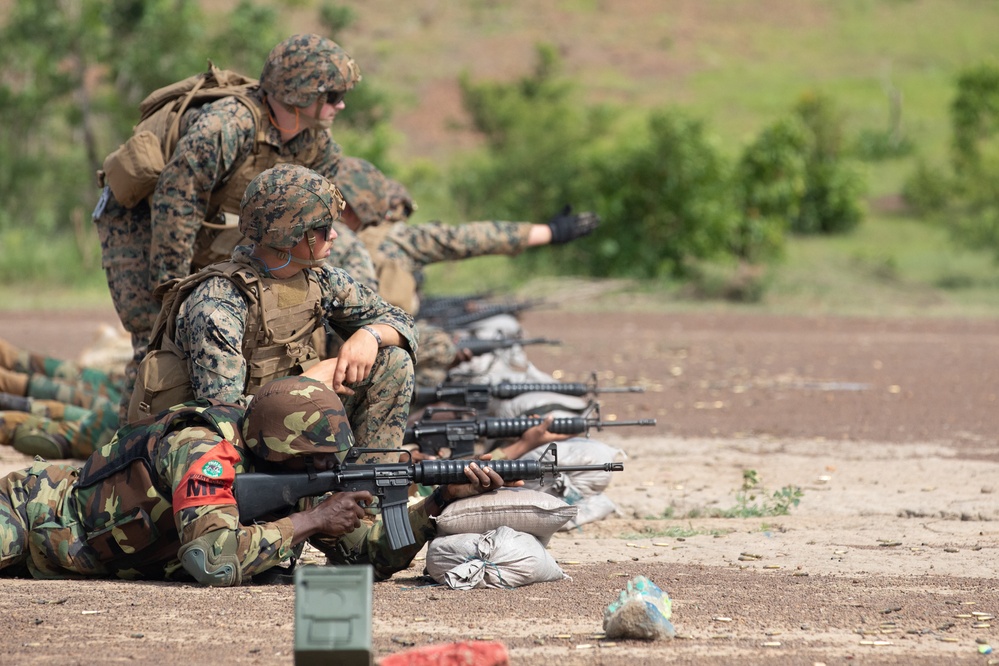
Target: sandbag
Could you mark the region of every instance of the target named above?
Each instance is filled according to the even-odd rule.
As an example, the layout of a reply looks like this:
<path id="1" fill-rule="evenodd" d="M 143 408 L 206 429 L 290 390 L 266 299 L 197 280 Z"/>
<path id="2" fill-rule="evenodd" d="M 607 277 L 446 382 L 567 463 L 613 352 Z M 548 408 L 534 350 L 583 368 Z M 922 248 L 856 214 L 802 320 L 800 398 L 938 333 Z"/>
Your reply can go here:
<path id="1" fill-rule="evenodd" d="M 435 538 L 429 545 L 426 560 L 426 572 L 437 582 L 455 589 L 498 588 L 511 589 L 534 583 L 561 580 L 567 577 L 550 554 L 534 536 L 504 526 L 482 534 L 460 534 Z"/>
<path id="2" fill-rule="evenodd" d="M 459 500 L 447 506 L 436 519 L 438 535 L 443 536 L 469 533 L 482 534 L 503 526 L 532 535 L 545 546 L 554 533 L 566 523 L 576 517 L 577 509 L 554 496 L 536 490 L 520 488 L 503 488 L 494 491 Z"/>

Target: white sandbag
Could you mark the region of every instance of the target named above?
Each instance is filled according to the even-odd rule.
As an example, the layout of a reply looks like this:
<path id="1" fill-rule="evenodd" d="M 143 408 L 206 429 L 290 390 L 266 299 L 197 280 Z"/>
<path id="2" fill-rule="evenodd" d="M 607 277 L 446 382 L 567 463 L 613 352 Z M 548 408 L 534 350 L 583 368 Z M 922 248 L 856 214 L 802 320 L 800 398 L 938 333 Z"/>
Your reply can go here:
<path id="1" fill-rule="evenodd" d="M 512 398 L 504 400 L 498 400 L 494 399 L 490 401 L 490 414 L 497 417 L 511 418 L 523 416 L 555 414 L 557 416 L 565 415 L 572 416 L 579 416 L 592 405 L 587 398 L 545 391 L 535 391 L 521 394 Z"/>
<path id="2" fill-rule="evenodd" d="M 617 507 L 605 493 L 598 493 L 581 499 L 573 505 L 577 510 L 576 518 L 569 521 L 558 530 L 560 531 L 570 531 L 585 524 L 601 520 L 617 512 Z"/>
<path id="3" fill-rule="evenodd" d="M 494 491 L 459 500 L 448 505 L 436 519 L 438 536 L 443 536 L 467 533 L 483 534 L 503 526 L 532 535 L 546 545 L 554 533 L 567 522 L 576 518 L 577 510 L 559 498 L 536 490 L 521 488 L 503 488 Z"/>
<path id="4" fill-rule="evenodd" d="M 436 582 L 447 585 L 453 589 L 465 590 L 479 588 L 515 588 L 534 583 L 560 580 L 567 577 L 550 554 L 534 536 L 504 526 L 483 534 L 459 534 L 436 538 L 429 544 L 426 560 L 426 571 Z"/>

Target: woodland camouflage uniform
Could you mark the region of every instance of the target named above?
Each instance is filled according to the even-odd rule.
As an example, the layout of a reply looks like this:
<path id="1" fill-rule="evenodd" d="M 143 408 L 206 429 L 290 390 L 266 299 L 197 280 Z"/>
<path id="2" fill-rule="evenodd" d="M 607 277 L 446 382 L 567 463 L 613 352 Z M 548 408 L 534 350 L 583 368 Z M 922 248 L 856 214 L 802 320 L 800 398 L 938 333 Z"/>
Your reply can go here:
<path id="1" fill-rule="evenodd" d="M 214 585 L 235 585 L 292 557 L 294 531 L 291 518 L 241 525 L 232 490 L 234 476 L 265 464 L 273 466 L 296 455 L 345 452 L 353 442 L 340 402 L 330 388 L 309 378 L 295 377 L 272 382 L 245 413 L 239 406 L 204 400 L 177 406 L 160 416 L 121 429 L 113 441 L 92 456 L 82 468 L 39 461 L 0 480 L 0 575 L 29 575 L 36 578 L 65 578 L 79 575 L 131 579 L 191 579 Z M 330 557 L 332 563 L 371 563 L 380 579 L 406 567 L 436 531 L 421 501 L 408 510 L 417 544 L 397 551 L 391 550 L 380 518 L 340 538 L 314 537 L 309 541 Z M 227 575 L 213 577 L 188 554 L 194 551 Z M 299 509 L 315 505 L 322 498 L 312 498 L 299 505 Z"/>
<path id="2" fill-rule="evenodd" d="M 216 233 L 203 225 L 207 221 L 215 221 L 220 213 L 238 214 L 239 203 L 246 186 L 254 176 L 277 163 L 303 164 L 332 179 L 336 176 L 341 150 L 326 129 L 307 127 L 284 144 L 279 130 L 266 120 L 271 116 L 264 99 L 265 94 L 286 104 L 306 106 L 329 91 L 348 91 L 361 78 L 355 62 L 334 43 L 316 35 L 295 35 L 275 47 L 265 64 L 260 88 L 248 94 L 264 124 L 259 133 L 251 109 L 231 96 L 185 112 L 181 122 L 179 143 L 162 171 L 152 196 L 128 210 L 105 189 L 93 215 L 102 248 L 102 262 L 116 310 L 125 329 L 131 334 L 134 358 L 127 368 L 120 415 L 124 417 L 135 380 L 136 367 L 145 354 L 151 329 L 160 306 L 153 296 L 154 288 L 170 279 L 186 276 L 212 261 L 226 257 L 239 236 L 228 234 L 221 247 L 212 247 Z M 316 53 L 324 60 L 317 66 Z"/>
<path id="3" fill-rule="evenodd" d="M 0 339 L 0 445 L 10 445 L 24 453 L 52 458 L 86 458 L 96 449 L 110 441 L 119 426 L 120 378 L 92 368 L 83 368 L 72 362 L 30 353 Z"/>

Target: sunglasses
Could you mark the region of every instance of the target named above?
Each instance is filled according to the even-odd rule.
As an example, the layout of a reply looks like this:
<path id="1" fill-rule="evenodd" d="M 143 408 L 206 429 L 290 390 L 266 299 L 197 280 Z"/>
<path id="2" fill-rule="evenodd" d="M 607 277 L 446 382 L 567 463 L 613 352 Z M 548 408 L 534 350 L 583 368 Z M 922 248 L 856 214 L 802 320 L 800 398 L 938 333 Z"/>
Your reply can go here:
<path id="1" fill-rule="evenodd" d="M 332 226 L 328 224 L 316 227 L 313 227 L 312 230 L 316 235 L 318 237 L 324 238 L 328 241 L 331 240 L 332 231 Z"/>
<path id="2" fill-rule="evenodd" d="M 335 106 L 344 100 L 347 91 L 330 91 L 326 93 L 326 103 Z"/>

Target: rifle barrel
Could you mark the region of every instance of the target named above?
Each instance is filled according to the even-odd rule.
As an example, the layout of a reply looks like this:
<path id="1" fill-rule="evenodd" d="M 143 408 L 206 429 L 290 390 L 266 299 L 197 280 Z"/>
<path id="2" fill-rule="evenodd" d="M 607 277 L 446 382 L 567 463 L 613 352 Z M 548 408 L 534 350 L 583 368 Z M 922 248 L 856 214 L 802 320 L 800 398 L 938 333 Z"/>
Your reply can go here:
<path id="1" fill-rule="evenodd" d="M 626 387 L 595 387 L 592 389 L 594 393 L 641 393 L 645 392 L 645 388 L 640 386 L 630 386 Z"/>
<path id="2" fill-rule="evenodd" d="M 618 421 L 598 422 L 592 425 L 598 429 L 605 427 L 634 426 L 653 426 L 657 425 L 657 421 L 654 417 L 649 419 L 642 419 L 626 421 Z"/>

